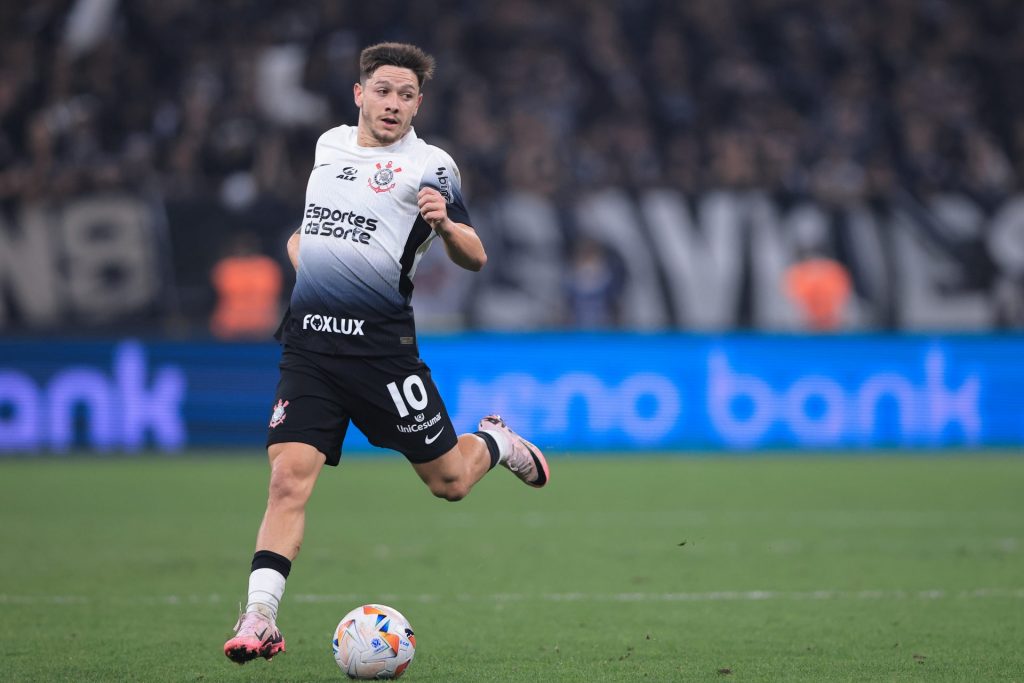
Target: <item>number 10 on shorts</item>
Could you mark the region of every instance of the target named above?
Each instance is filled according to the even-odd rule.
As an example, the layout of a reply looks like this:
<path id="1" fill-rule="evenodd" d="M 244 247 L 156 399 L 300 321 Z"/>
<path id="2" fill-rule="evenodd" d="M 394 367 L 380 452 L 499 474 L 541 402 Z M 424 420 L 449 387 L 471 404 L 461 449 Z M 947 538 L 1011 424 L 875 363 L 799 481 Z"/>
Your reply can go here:
<path id="1" fill-rule="evenodd" d="M 416 375 L 410 375 L 404 380 L 400 394 L 396 381 L 389 383 L 387 387 L 400 417 L 407 417 L 410 413 L 409 407 L 416 411 L 421 411 L 428 405 L 428 399 L 426 389 L 420 377 Z"/>

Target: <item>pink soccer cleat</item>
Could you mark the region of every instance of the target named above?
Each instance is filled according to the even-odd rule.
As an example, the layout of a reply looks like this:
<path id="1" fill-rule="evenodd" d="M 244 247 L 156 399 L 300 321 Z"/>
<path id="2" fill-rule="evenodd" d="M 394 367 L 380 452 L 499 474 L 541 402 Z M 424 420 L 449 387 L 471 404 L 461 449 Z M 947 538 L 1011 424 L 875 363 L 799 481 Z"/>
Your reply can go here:
<path id="1" fill-rule="evenodd" d="M 271 619 L 259 612 L 252 611 L 242 614 L 235 626 L 235 636 L 226 642 L 224 646 L 224 653 L 231 660 L 239 664 L 243 664 L 258 657 L 262 657 L 269 660 L 275 655 L 285 651 L 285 642 L 280 632 Z"/>
<path id="2" fill-rule="evenodd" d="M 524 482 L 532 487 L 539 488 L 545 486 L 549 480 L 549 470 L 547 462 L 541 450 L 511 430 L 502 418 L 497 415 L 488 415 L 481 419 L 478 425 L 478 430 L 487 431 L 497 431 L 503 433 L 513 446 L 512 451 L 502 464 L 516 475 Z"/>

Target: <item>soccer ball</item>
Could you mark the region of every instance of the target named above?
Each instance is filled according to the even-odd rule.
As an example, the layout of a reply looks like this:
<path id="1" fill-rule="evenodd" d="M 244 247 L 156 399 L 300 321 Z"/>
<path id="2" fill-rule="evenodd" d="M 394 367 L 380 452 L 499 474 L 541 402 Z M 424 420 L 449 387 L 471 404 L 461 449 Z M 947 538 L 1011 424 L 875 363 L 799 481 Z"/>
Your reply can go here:
<path id="1" fill-rule="evenodd" d="M 344 616 L 336 628 L 332 643 L 335 659 L 340 669 L 353 679 L 390 679 L 400 677 L 412 661 L 415 651 L 415 635 L 407 619 L 398 611 L 385 605 L 367 604 L 354 609 Z"/>

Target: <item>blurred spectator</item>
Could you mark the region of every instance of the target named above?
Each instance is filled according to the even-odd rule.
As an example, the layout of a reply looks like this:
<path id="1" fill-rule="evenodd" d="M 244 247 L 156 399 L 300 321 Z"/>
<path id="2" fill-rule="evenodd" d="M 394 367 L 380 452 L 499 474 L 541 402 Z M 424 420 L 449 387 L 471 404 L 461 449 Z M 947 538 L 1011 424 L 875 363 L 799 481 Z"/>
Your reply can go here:
<path id="1" fill-rule="evenodd" d="M 610 329 L 617 326 L 619 319 L 619 300 L 621 295 L 623 274 L 621 265 L 616 263 L 613 253 L 606 246 L 591 238 L 581 237 L 574 241 L 566 278 L 566 283 L 569 319 L 568 323 L 571 327 L 583 329 Z"/>
<path id="2" fill-rule="evenodd" d="M 282 275 L 280 267 L 276 261 L 258 252 L 258 240 L 251 233 L 240 233 L 232 238 L 229 244 L 229 252 L 214 265 L 211 277 L 217 296 L 215 309 L 210 320 L 210 329 L 214 336 L 224 340 L 253 339 L 268 339 L 279 322 L 280 313 L 279 302 L 282 286 Z"/>
<path id="3" fill-rule="evenodd" d="M 822 256 L 813 256 L 798 261 L 788 268 L 785 275 L 785 285 L 786 293 L 800 309 L 806 328 L 816 332 L 834 331 L 842 327 L 845 321 L 844 314 L 851 295 L 851 281 L 846 269 L 842 264 L 833 259 Z"/>

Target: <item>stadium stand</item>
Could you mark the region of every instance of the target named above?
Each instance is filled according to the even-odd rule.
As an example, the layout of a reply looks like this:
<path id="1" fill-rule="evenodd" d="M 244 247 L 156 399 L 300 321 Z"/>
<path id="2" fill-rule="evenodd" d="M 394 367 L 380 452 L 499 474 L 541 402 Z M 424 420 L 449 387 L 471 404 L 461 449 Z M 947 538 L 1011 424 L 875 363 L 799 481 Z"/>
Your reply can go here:
<path id="1" fill-rule="evenodd" d="M 782 284 L 807 224 L 820 225 L 818 248 L 845 266 L 852 279 L 855 329 L 986 329 L 1024 326 L 1024 57 L 1024 6 L 1014 0 L 946 1 L 630 0 L 374 2 L 327 0 L 280 4 L 263 0 L 40 0 L 0 6 L 0 328 L 8 332 L 151 326 L 186 336 L 206 334 L 216 298 L 209 274 L 226 241 L 242 230 L 256 233 L 262 250 L 288 271 L 283 244 L 298 219 L 315 141 L 323 130 L 352 117 L 357 50 L 377 40 L 413 41 L 432 51 L 445 66 L 429 88 L 416 130 L 450 150 L 463 172 L 471 209 L 493 259 L 482 286 L 469 287 L 439 258 L 424 262 L 416 300 L 423 327 L 505 329 L 585 327 L 715 329 L 795 329 L 804 323 Z M 603 313 L 580 313 L 577 268 L 581 242 L 610 258 Z"/>

